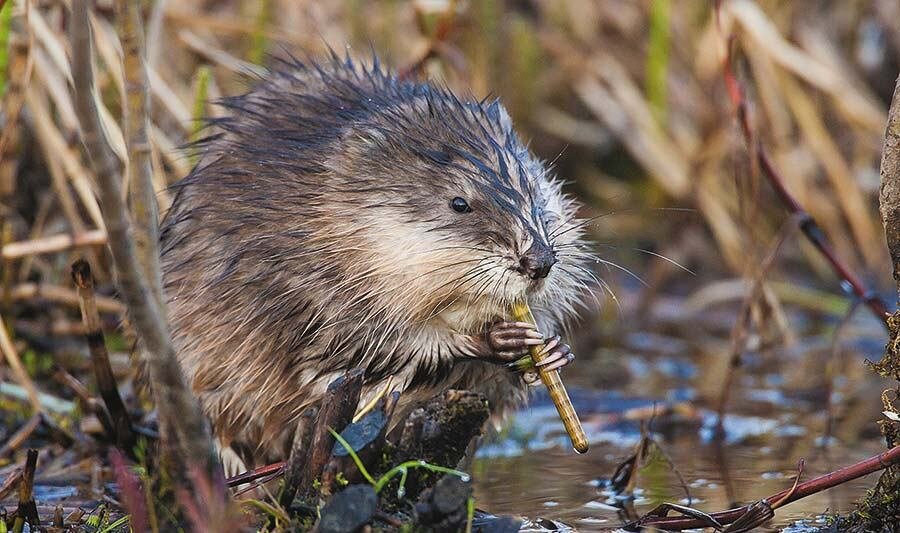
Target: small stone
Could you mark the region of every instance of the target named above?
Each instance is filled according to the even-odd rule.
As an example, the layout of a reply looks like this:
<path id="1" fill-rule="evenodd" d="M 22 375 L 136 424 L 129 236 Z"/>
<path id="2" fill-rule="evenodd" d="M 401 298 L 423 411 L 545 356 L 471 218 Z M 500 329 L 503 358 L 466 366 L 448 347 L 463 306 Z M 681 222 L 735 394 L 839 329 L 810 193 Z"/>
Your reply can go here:
<path id="1" fill-rule="evenodd" d="M 434 487 L 432 495 L 432 501 L 436 510 L 446 515 L 466 506 L 467 501 L 473 491 L 469 484 L 464 482 L 458 477 L 454 475 L 447 475 L 440 480 Z"/>
<path id="2" fill-rule="evenodd" d="M 492 516 L 481 519 L 473 529 L 479 533 L 517 533 L 522 526 L 522 521 L 508 516 Z"/>
<path id="3" fill-rule="evenodd" d="M 378 499 L 374 489 L 371 485 L 358 484 L 349 486 L 342 491 L 334 495 L 321 511 L 321 516 L 317 528 L 320 533 L 352 533 L 360 529 L 371 520 L 376 510 Z"/>

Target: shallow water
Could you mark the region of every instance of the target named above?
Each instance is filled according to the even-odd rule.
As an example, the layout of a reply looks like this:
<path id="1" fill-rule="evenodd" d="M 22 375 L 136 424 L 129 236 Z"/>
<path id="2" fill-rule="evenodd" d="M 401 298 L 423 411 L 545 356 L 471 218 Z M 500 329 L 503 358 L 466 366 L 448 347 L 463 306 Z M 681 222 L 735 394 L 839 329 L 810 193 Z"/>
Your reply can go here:
<path id="1" fill-rule="evenodd" d="M 833 317 L 791 317 L 794 323 L 806 324 L 789 346 L 748 352 L 732 386 L 724 438 L 714 439 L 715 407 L 729 356 L 727 320 L 680 322 L 660 318 L 642 331 L 615 330 L 586 351 L 582 345 L 579 358 L 563 375 L 592 444 L 589 453 L 579 456 L 570 448 L 551 404 L 539 388 L 529 407 L 520 411 L 501 434 L 488 439 L 472 466 L 478 506 L 494 513 L 548 519 L 582 531 L 610 530 L 666 501 L 686 505 L 690 502 L 677 477 L 659 452 L 640 470 L 633 500 L 623 502 L 602 488 L 605 481 L 632 452 L 641 435 L 639 420 L 657 409 L 649 431 L 683 477 L 691 494 L 691 506 L 711 513 L 758 500 L 792 485 L 800 458 L 805 460 L 803 481 L 884 451 L 875 421 L 881 416 L 880 392 L 891 385 L 865 369 L 864 359 L 879 359 L 886 334 L 879 323 L 864 311 L 843 327 L 836 350 L 834 331 L 839 321 Z M 779 510 L 767 527 L 799 533 L 823 522 L 823 513 L 848 511 L 878 477 L 874 474 L 795 502 Z M 827 435 L 828 362 L 834 367 L 833 410 L 835 417 L 829 439 Z M 622 509 L 624 503 L 634 506 L 629 518 Z"/>

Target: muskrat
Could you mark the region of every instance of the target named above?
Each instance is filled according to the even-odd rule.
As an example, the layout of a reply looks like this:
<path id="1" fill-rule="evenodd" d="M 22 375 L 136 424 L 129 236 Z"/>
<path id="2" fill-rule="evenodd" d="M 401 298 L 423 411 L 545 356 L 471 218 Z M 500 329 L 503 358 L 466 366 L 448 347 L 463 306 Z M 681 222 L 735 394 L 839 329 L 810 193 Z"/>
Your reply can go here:
<path id="1" fill-rule="evenodd" d="M 321 399 L 328 383 L 352 368 L 365 370 L 364 403 L 392 376 L 392 389 L 402 391 L 398 409 L 407 409 L 451 387 L 484 392 L 496 413 L 522 402 L 526 389 L 522 375 L 505 366 L 527 353 L 528 347 L 546 342 L 544 365 L 557 369 L 575 357 L 556 333 L 575 312 L 590 272 L 584 261 L 582 223 L 576 216 L 576 204 L 517 136 L 500 102 L 457 98 L 448 88 L 398 79 L 373 61 L 371 66 L 333 57 L 325 62 L 281 61 L 246 94 L 221 100 L 226 115 L 211 122 L 219 132 L 200 142 L 201 160 L 175 187 L 178 191 L 161 227 L 161 246 L 165 298 L 180 361 L 223 449 L 231 448 L 247 463 L 284 459 L 300 416 Z M 512 300 L 527 296 L 538 324 L 504 321 Z"/>

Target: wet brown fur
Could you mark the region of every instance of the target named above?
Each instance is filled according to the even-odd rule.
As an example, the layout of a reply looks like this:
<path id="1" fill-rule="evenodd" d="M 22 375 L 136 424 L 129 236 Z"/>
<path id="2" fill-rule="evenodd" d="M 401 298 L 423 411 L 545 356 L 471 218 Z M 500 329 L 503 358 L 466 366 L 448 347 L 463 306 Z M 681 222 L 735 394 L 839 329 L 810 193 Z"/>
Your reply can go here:
<path id="1" fill-rule="evenodd" d="M 223 101 L 227 116 L 211 124 L 220 133 L 200 143 L 202 162 L 182 182 L 161 231 L 166 300 L 180 359 L 223 447 L 247 450 L 244 459 L 269 460 L 283 457 L 298 416 L 320 399 L 329 381 L 353 367 L 366 369 L 365 402 L 391 374 L 395 389 L 403 391 L 401 410 L 450 387 L 482 390 L 499 411 L 524 399 L 522 379 L 501 366 L 483 361 L 471 341 L 504 315 L 511 301 L 527 293 L 543 334 L 554 334 L 571 314 L 587 278 L 574 204 L 515 134 L 500 103 L 461 100 L 444 88 L 398 80 L 377 66 L 367 67 L 334 58 L 321 64 L 285 63 L 263 78 L 248 94 Z M 514 270 L 518 257 L 534 243 L 550 247 L 559 260 L 547 278 L 533 283 Z M 457 213 L 448 205 L 454 197 L 466 198 L 473 212 Z"/>

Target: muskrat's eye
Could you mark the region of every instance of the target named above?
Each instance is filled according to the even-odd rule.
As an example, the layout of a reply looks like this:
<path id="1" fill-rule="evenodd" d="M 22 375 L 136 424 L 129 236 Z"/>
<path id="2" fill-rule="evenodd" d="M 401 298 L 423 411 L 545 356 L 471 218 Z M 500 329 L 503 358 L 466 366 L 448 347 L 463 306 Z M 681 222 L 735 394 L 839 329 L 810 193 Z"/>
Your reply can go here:
<path id="1" fill-rule="evenodd" d="M 465 213 L 473 211 L 466 200 L 460 197 L 456 197 L 451 200 L 450 205 L 455 212 L 461 213 Z"/>

